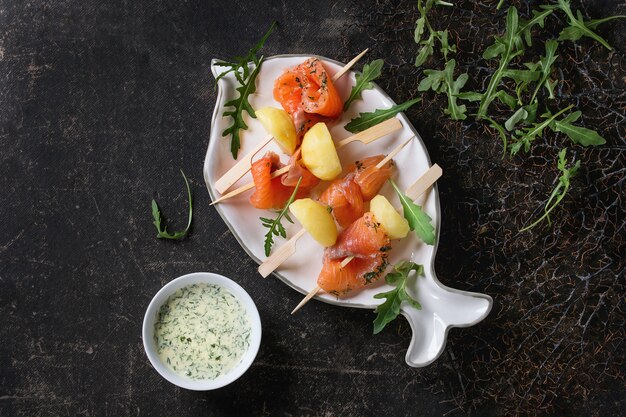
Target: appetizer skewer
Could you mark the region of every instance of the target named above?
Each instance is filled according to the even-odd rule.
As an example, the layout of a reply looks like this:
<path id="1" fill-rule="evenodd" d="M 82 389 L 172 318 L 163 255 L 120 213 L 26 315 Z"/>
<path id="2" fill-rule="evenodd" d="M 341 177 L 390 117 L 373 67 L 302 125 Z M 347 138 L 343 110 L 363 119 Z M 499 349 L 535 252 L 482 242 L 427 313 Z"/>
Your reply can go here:
<path id="1" fill-rule="evenodd" d="M 273 139 L 276 138 L 278 143 L 283 148 L 287 142 L 285 152 L 292 154 L 295 146 L 295 135 L 291 138 L 283 140 L 279 140 L 284 136 L 280 132 L 270 131 L 268 135 L 263 138 L 253 149 L 224 174 L 215 182 L 215 187 L 220 194 L 224 193 L 228 189 L 244 175 L 250 170 L 253 156 L 257 153 Z M 343 67 L 332 77 L 332 81 L 335 82 L 351 69 L 354 64 L 369 50 L 365 49 Z M 270 117 L 279 117 L 278 109 L 267 108 L 261 110 L 272 113 L 267 114 L 260 110 L 257 115 L 263 124 L 267 128 L 265 121 Z M 288 117 L 287 123 L 293 124 L 293 121 Z"/>
<path id="2" fill-rule="evenodd" d="M 368 144 L 378 139 L 402 128 L 402 124 L 398 118 L 391 118 L 372 127 L 349 137 L 338 142 L 335 147 L 339 149 L 353 142 L 358 141 L 364 144 Z M 211 203 L 210 206 L 231 198 L 255 187 L 254 183 L 251 182 L 225 194 Z M 272 172 L 272 178 L 276 178 L 288 172 L 290 167 L 287 166 Z"/>
<path id="3" fill-rule="evenodd" d="M 407 188 L 405 194 L 412 200 L 416 199 L 435 183 L 438 178 L 442 176 L 442 169 L 436 164 L 435 164 L 424 173 L 417 181 Z M 312 289 L 294 309 L 291 313 L 292 315 L 301 308 L 315 295 L 322 289 L 318 284 Z M 342 270 L 356 258 L 353 256 L 349 256 L 339 263 L 339 270 Z M 388 210 L 386 206 L 382 205 L 380 211 Z M 397 215 L 397 211 L 389 205 L 389 206 Z M 383 198 L 387 205 L 388 204 L 387 200 Z M 393 235 L 389 237 L 394 237 Z"/>
<path id="4" fill-rule="evenodd" d="M 295 253 L 296 248 L 296 244 L 299 238 L 303 236 L 307 231 L 313 235 L 316 231 L 317 226 L 313 227 L 307 227 L 307 224 L 302 222 L 303 216 L 298 216 L 296 212 L 294 215 L 300 220 L 304 227 L 299 231 L 261 264 L 258 269 L 259 273 L 264 277 L 266 277 L 282 264 L 288 258 Z M 375 166 L 376 171 L 382 168 L 415 137 L 413 136 L 398 146 L 393 150 Z"/>

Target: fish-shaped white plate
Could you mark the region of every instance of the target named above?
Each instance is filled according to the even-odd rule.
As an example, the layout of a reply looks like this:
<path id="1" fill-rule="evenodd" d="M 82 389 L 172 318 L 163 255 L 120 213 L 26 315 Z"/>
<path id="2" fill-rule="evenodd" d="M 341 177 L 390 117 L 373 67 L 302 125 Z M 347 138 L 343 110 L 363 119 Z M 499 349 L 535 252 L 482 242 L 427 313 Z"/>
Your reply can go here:
<path id="1" fill-rule="evenodd" d="M 432 363 L 443 351 L 448 330 L 453 327 L 469 327 L 483 320 L 491 310 L 493 300 L 487 295 L 457 290 L 441 285 L 433 268 L 438 239 L 434 246 L 429 246 L 420 241 L 413 232 L 402 241 L 393 241 L 389 259 L 391 265 L 405 259 L 424 265 L 425 277 L 412 277 L 406 290 L 423 306 L 419 311 L 403 303 L 400 310 L 410 323 L 413 334 L 406 356 L 407 365 L 421 367 Z M 364 157 L 387 153 L 412 136 L 416 137 L 394 158 L 397 168 L 394 180 L 403 191 L 431 166 L 427 151 L 419 135 L 404 114 L 399 114 L 403 129 L 366 145 L 356 141 L 337 151 L 344 167 Z M 222 137 L 222 133 L 232 122 L 231 117 L 223 117 L 224 104 L 237 96 L 237 83 L 232 73 L 219 80 L 217 101 L 213 115 L 209 144 L 204 165 L 204 178 L 212 200 L 216 200 L 220 195 L 214 187 L 215 181 L 236 163 L 230 152 L 230 137 Z M 264 236 L 267 230 L 261 224 L 259 217 L 274 217 L 274 213 L 256 209 L 247 202 L 252 190 L 216 205 L 217 210 L 245 251 L 259 264 L 264 260 Z M 316 286 L 316 281 L 322 265 L 323 248 L 306 233 L 298 242 L 296 253 L 280 266 L 273 275 L 302 294 L 306 294 Z M 257 92 L 250 97 L 250 104 L 256 109 L 266 106 L 281 107 L 273 98 L 274 81 L 288 68 L 299 64 L 311 56 L 303 55 L 280 55 L 268 58 L 264 61 L 257 79 Z M 360 112 L 370 112 L 380 108 L 387 108 L 395 104 L 385 92 L 377 86 L 373 89 L 364 91 L 360 100 L 356 100 L 338 121 L 329 126 L 333 139 L 338 141 L 352 135 L 342 127 Z M 373 309 L 384 300 L 372 298 L 375 294 L 393 289 L 382 280 L 346 298 L 340 299 L 328 294 L 320 294 L 315 297 L 319 301 L 349 307 Z M 259 120 L 247 117 L 248 130 L 241 130 L 242 146 L 239 152 L 240 159 L 267 135 Z M 432 218 L 438 236 L 441 222 L 438 192 L 436 186 L 416 200 Z M 340 95 L 346 99 L 355 81 L 354 72 L 349 72 L 334 83 Z M 380 191 L 395 207 L 400 207 L 399 201 L 390 185 L 386 184 Z M 343 64 L 333 60 L 320 57 L 331 76 L 342 68 Z M 268 149 L 277 152 L 286 163 L 289 157 L 281 153 L 277 145 L 272 141 L 256 157 L 262 156 Z M 302 228 L 297 224 L 284 223 L 289 237 Z M 215 65 L 217 60 L 212 61 L 212 71 L 215 78 L 226 68 Z M 253 181 L 248 172 L 232 189 Z M 285 242 L 277 238 L 274 250 Z"/>

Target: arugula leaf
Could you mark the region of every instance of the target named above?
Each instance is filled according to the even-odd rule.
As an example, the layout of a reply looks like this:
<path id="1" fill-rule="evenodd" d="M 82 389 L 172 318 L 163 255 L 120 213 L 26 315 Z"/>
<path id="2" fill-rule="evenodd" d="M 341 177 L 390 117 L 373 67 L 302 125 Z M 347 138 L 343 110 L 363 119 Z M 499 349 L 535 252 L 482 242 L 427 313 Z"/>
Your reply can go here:
<path id="1" fill-rule="evenodd" d="M 536 71 L 526 70 L 510 69 L 506 69 L 502 71 L 502 78 L 509 78 L 513 80 L 517 83 L 522 83 L 522 82 L 526 83 L 538 80 L 540 76 L 540 73 Z"/>
<path id="2" fill-rule="evenodd" d="M 231 142 L 231 152 L 234 159 L 237 159 L 238 152 L 240 148 L 240 129 L 246 130 L 248 127 L 244 120 L 243 113 L 245 110 L 251 117 L 256 118 L 256 115 L 251 105 L 249 104 L 248 97 L 256 91 L 256 79 L 263 61 L 262 57 L 259 63 L 251 74 L 246 83 L 237 88 L 236 91 L 240 93 L 238 97 L 225 103 L 224 108 L 232 107 L 232 110 L 224 110 L 223 117 L 230 116 L 233 120 L 233 124 L 223 131 L 222 136 L 232 135 Z"/>
<path id="3" fill-rule="evenodd" d="M 421 207 L 413 202 L 409 197 L 402 193 L 393 180 L 389 180 L 400 200 L 403 210 L 404 217 L 408 222 L 410 230 L 415 231 L 416 235 L 428 245 L 434 245 L 435 241 L 435 231 L 433 226 L 431 223 L 432 219 L 423 211 Z"/>
<path id="4" fill-rule="evenodd" d="M 448 31 L 446 28 L 446 30 L 438 32 L 441 45 L 441 47 L 440 51 L 441 51 L 443 55 L 445 60 L 447 60 L 447 57 L 448 53 L 453 53 L 457 52 L 456 45 L 450 45 L 448 41 Z"/>
<path id="5" fill-rule="evenodd" d="M 580 160 L 576 161 L 574 165 L 566 168 L 566 156 L 567 148 L 563 148 L 559 153 L 558 168 L 561 172 L 561 176 L 559 177 L 558 182 L 551 194 L 544 208 L 544 214 L 538 219 L 536 221 L 520 230 L 522 232 L 529 230 L 547 218 L 548 224 L 551 224 L 549 215 L 560 203 L 567 193 L 570 187 L 570 181 L 577 173 L 580 167 Z"/>
<path id="6" fill-rule="evenodd" d="M 542 56 L 539 62 L 541 77 L 539 82 L 537 85 L 530 101 L 531 104 L 535 102 L 536 97 L 542 86 L 548 90 L 550 99 L 554 99 L 554 86 L 556 82 L 552 83 L 549 78 L 552 68 L 552 66 L 558 57 L 559 56 L 555 54 L 558 47 L 558 40 L 549 40 L 544 43 L 546 54 Z"/>
<path id="7" fill-rule="evenodd" d="M 565 13 L 568 18 L 568 22 L 569 26 L 561 31 L 558 39 L 559 41 L 566 40 L 576 41 L 577 40 L 584 36 L 592 38 L 600 43 L 609 50 L 613 50 L 607 41 L 592 31 L 600 24 L 615 19 L 622 18 L 626 18 L 626 16 L 620 15 L 613 16 L 602 19 L 598 19 L 585 22 L 583 17 L 580 11 L 577 11 L 577 16 L 575 17 L 571 9 L 569 0 L 558 0 L 557 7 Z"/>
<path id="8" fill-rule="evenodd" d="M 457 105 L 457 98 L 459 98 L 460 90 L 468 80 L 468 73 L 461 74 L 455 81 L 453 75 L 456 63 L 455 59 L 452 59 L 446 63 L 444 70 L 436 70 L 430 69 L 424 70 L 426 78 L 421 81 L 418 87 L 418 91 L 424 91 L 431 89 L 438 93 L 446 93 L 448 97 L 448 107 L 444 112 L 449 115 L 454 120 L 462 120 L 466 119 L 466 105 Z"/>
<path id="9" fill-rule="evenodd" d="M 530 149 L 531 142 L 535 140 L 537 136 L 541 135 L 544 129 L 549 126 L 556 118 L 573 107 L 573 105 L 571 105 L 566 108 L 553 115 L 548 114 L 544 115 L 547 119 L 536 123 L 524 129 L 516 130 L 515 133 L 515 141 L 511 147 L 511 154 L 512 156 L 520 152 L 522 145 L 527 153 Z"/>
<path id="10" fill-rule="evenodd" d="M 277 212 L 278 216 L 274 219 L 260 217 L 263 226 L 269 229 L 265 236 L 264 245 L 265 255 L 269 257 L 274 241 L 274 236 L 279 236 L 286 239 L 286 231 L 280 220 L 284 217 L 289 223 L 294 223 L 288 213 L 288 208 L 294 200 L 300 184 L 302 180 L 302 177 L 300 177 L 289 199 L 281 210 Z"/>
<path id="11" fill-rule="evenodd" d="M 360 113 L 359 116 L 351 120 L 344 128 L 351 133 L 357 133 L 382 122 L 392 117 L 401 112 L 405 111 L 417 103 L 421 101 L 421 98 L 416 98 L 397 105 L 395 105 L 387 109 L 378 109 L 373 112 L 364 113 Z"/>
<path id="12" fill-rule="evenodd" d="M 244 120 L 244 110 L 251 118 L 256 118 L 256 115 L 248 100 L 249 96 L 256 91 L 256 79 L 260 70 L 263 61 L 263 57 L 257 57 L 256 55 L 277 25 L 275 21 L 268 30 L 255 46 L 249 50 L 248 54 L 242 57 L 235 57 L 232 62 L 225 61 L 216 64 L 216 65 L 230 68 L 216 77 L 216 82 L 226 75 L 232 72 L 235 76 L 240 85 L 236 90 L 239 94 L 238 97 L 225 103 L 223 117 L 231 117 L 233 120 L 232 125 L 225 129 L 221 136 L 226 136 L 231 135 L 231 153 L 236 160 L 240 146 L 240 129 L 246 130 L 248 127 Z M 250 72 L 251 65 L 254 69 Z M 226 110 L 229 106 L 233 109 Z"/>
<path id="13" fill-rule="evenodd" d="M 414 271 L 417 276 L 424 276 L 424 270 L 423 266 L 410 261 L 402 261 L 394 266 L 395 272 L 391 272 L 386 275 L 385 280 L 388 285 L 397 287 L 391 291 L 375 294 L 373 298 L 380 299 L 386 298 L 386 301 L 376 307 L 375 312 L 378 313 L 374 321 L 374 326 L 373 333 L 376 334 L 383 330 L 386 325 L 392 321 L 399 315 L 402 302 L 405 301 L 414 308 L 421 309 L 421 305 L 408 294 L 406 290 L 407 283 L 410 272 Z"/>
<path id="14" fill-rule="evenodd" d="M 520 19 L 520 27 L 522 28 L 520 32 L 520 36 L 523 36 L 525 42 L 528 47 L 532 47 L 532 29 L 535 24 L 539 26 L 540 28 L 544 28 L 545 21 L 546 17 L 550 15 L 557 7 L 556 5 L 542 5 L 541 8 L 544 11 L 538 10 L 532 10 L 533 17 L 529 20 Z"/>
<path id="15" fill-rule="evenodd" d="M 191 193 L 188 181 L 184 173 L 181 168 L 181 173 L 184 179 L 187 188 L 189 209 L 188 210 L 188 222 L 186 228 L 182 231 L 176 232 L 173 234 L 167 233 L 167 227 L 161 228 L 162 219 L 160 211 L 157 203 L 153 198 L 151 205 L 152 210 L 153 222 L 158 231 L 157 238 L 164 239 L 181 239 L 186 236 L 189 230 L 192 221 L 193 211 L 192 200 Z"/>
<path id="16" fill-rule="evenodd" d="M 599 135 L 596 131 L 584 127 L 572 125 L 572 122 L 576 121 L 581 115 L 580 111 L 572 113 L 561 120 L 555 120 L 550 125 L 550 127 L 553 131 L 565 133 L 573 142 L 586 147 L 589 146 L 596 146 L 605 144 L 606 140 Z"/>
<path id="17" fill-rule="evenodd" d="M 435 40 L 439 40 L 441 46 L 441 50 L 446 60 L 448 52 L 456 52 L 456 46 L 448 44 L 448 31 L 435 31 L 430 24 L 427 15 L 430 10 L 434 5 L 451 6 L 454 4 L 440 0 L 426 0 L 425 5 L 422 0 L 418 0 L 418 9 L 421 16 L 417 19 L 414 34 L 414 43 L 422 45 L 416 57 L 414 65 L 417 67 L 421 66 L 434 52 Z M 426 40 L 421 40 L 426 28 L 428 29 L 429 35 Z"/>
<path id="18" fill-rule="evenodd" d="M 239 82 L 243 85 L 250 74 L 250 64 L 258 65 L 260 63 L 260 59 L 256 55 L 263 46 L 277 25 L 274 21 L 270 26 L 270 27 L 260 40 L 258 41 L 256 45 L 251 48 L 245 56 L 235 56 L 232 61 L 226 61 L 215 63 L 216 66 L 228 67 L 229 69 L 219 75 L 216 79 L 216 83 L 222 78 L 228 74 L 233 72 Z"/>
<path id="19" fill-rule="evenodd" d="M 503 77 L 516 77 L 521 81 L 530 74 L 516 72 L 517 70 L 508 70 L 508 66 L 512 59 L 524 52 L 524 43 L 522 36 L 526 36 L 526 42 L 529 43 L 531 30 L 534 25 L 538 25 L 542 26 L 546 17 L 554 11 L 551 9 L 547 9 L 541 12 L 535 12 L 533 18 L 526 22 L 522 20 L 521 25 L 518 17 L 517 10 L 513 5 L 508 10 L 506 22 L 506 30 L 503 37 L 495 37 L 495 44 L 487 48 L 483 54 L 483 58 L 488 59 L 500 56 L 500 62 L 498 67 L 490 79 L 488 86 L 482 98 L 477 114 L 478 118 L 484 118 L 491 103 L 496 97 L 496 91 Z"/>
<path id="20" fill-rule="evenodd" d="M 424 64 L 425 61 L 433 54 L 434 48 L 434 35 L 431 34 L 427 40 L 421 42 L 422 47 L 420 49 L 414 63 L 415 66 L 418 67 Z"/>
<path id="21" fill-rule="evenodd" d="M 348 109 L 351 103 L 356 99 L 360 98 L 363 90 L 372 89 L 373 87 L 372 81 L 380 77 L 382 67 L 384 63 L 383 59 L 378 59 L 364 65 L 362 73 L 356 75 L 356 82 L 352 89 L 350 94 L 344 105 L 344 112 Z"/>
<path id="22" fill-rule="evenodd" d="M 513 130 L 515 125 L 524 120 L 528 117 L 528 112 L 522 107 L 520 107 L 505 123 L 505 127 L 508 131 L 512 131 Z"/>

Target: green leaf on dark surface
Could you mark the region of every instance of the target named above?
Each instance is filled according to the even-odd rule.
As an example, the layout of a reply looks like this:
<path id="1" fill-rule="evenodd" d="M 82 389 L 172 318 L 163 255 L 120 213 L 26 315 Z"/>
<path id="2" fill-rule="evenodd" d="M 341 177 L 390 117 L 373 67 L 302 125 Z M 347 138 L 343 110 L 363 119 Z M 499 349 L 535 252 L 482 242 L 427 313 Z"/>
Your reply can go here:
<path id="1" fill-rule="evenodd" d="M 382 68 L 385 62 L 381 59 L 377 59 L 368 64 L 364 65 L 362 73 L 356 75 L 356 82 L 352 89 L 348 98 L 344 104 L 344 112 L 348 109 L 353 101 L 361 97 L 362 90 L 371 89 L 375 86 L 371 82 L 380 77 Z"/>
<path id="2" fill-rule="evenodd" d="M 233 71 L 240 84 L 244 84 L 250 73 L 250 68 L 251 64 L 257 64 L 261 61 L 256 55 L 263 46 L 277 25 L 277 23 L 273 22 L 267 31 L 259 41 L 250 49 L 246 55 L 235 57 L 230 61 L 224 61 L 216 63 L 215 65 L 229 68 L 227 71 L 223 72 L 216 78 L 216 82 Z"/>
<path id="3" fill-rule="evenodd" d="M 461 94 L 460 91 L 466 83 L 468 79 L 468 73 L 460 74 L 458 78 L 454 81 L 454 72 L 456 61 L 452 59 L 446 63 L 444 70 L 438 70 L 428 69 L 423 71 L 426 76 L 420 83 L 418 87 L 418 91 L 424 91 L 431 89 L 438 93 L 445 93 L 448 97 L 448 107 L 444 112 L 450 116 L 454 120 L 464 120 L 466 117 L 466 105 L 457 105 L 457 100 Z"/>
<path id="4" fill-rule="evenodd" d="M 559 159 L 557 165 L 561 173 L 557 183 L 544 207 L 544 214 L 530 225 L 520 230 L 522 232 L 531 229 L 544 220 L 548 220 L 548 224 L 551 224 L 550 218 L 550 214 L 559 204 L 568 192 L 571 185 L 570 181 L 577 173 L 580 167 L 580 160 L 576 161 L 574 165 L 566 166 L 566 156 L 567 148 L 563 148 L 559 153 Z"/>
<path id="5" fill-rule="evenodd" d="M 435 40 L 438 40 L 441 45 L 441 50 L 445 60 L 449 52 L 456 52 L 456 45 L 450 45 L 448 41 L 448 30 L 438 31 L 433 29 L 428 19 L 428 13 L 432 7 L 436 5 L 441 6 L 453 6 L 453 4 L 445 1 L 437 0 L 418 0 L 417 5 L 420 16 L 416 21 L 414 33 L 414 42 L 421 46 L 419 51 L 416 57 L 414 65 L 418 67 L 424 64 L 429 57 L 433 54 L 435 45 Z M 425 41 L 421 39 L 427 28 L 429 34 Z"/>
<path id="6" fill-rule="evenodd" d="M 365 113 L 360 113 L 359 116 L 351 120 L 345 127 L 346 130 L 352 133 L 357 133 L 380 123 L 392 117 L 401 112 L 405 111 L 417 103 L 421 101 L 421 98 L 416 98 L 397 105 L 395 105 L 387 109 L 378 109 L 373 112 Z"/>
<path id="7" fill-rule="evenodd" d="M 389 180 L 400 200 L 403 210 L 404 217 L 408 222 L 410 229 L 415 232 L 418 237 L 428 245 L 434 245 L 435 241 L 435 230 L 433 225 L 431 224 L 432 220 L 422 209 L 419 205 L 415 204 L 409 197 L 402 193 L 393 180 Z"/>
<path id="8" fill-rule="evenodd" d="M 626 16 L 618 15 L 596 20 L 585 21 L 580 11 L 577 11 L 576 17 L 571 9 L 569 0 L 558 0 L 557 7 L 567 15 L 569 26 L 563 29 L 560 34 L 558 39 L 559 41 L 566 40 L 576 41 L 577 40 L 584 36 L 592 38 L 600 43 L 609 50 L 613 50 L 607 41 L 593 31 L 600 24 L 615 19 L 626 18 Z"/>
<path id="9" fill-rule="evenodd" d="M 286 239 L 286 231 L 280 220 L 284 218 L 291 223 L 293 222 L 288 213 L 289 207 L 294 200 L 300 184 L 302 180 L 302 177 L 300 177 L 289 199 L 278 213 L 277 217 L 273 219 L 261 217 L 262 226 L 268 228 L 268 231 L 265 235 L 264 246 L 265 256 L 269 256 L 271 252 L 271 249 L 274 243 L 274 236 L 279 236 Z"/>
<path id="10" fill-rule="evenodd" d="M 158 231 L 157 238 L 164 239 L 181 239 L 187 235 L 192 221 L 193 213 L 193 207 L 191 193 L 188 181 L 183 171 L 181 169 L 181 173 L 184 179 L 186 186 L 188 197 L 188 222 L 186 228 L 182 231 L 176 232 L 173 234 L 168 233 L 166 226 L 161 227 L 162 219 L 160 211 L 157 203 L 153 198 L 151 205 L 153 219 L 153 223 Z"/>
<path id="11" fill-rule="evenodd" d="M 500 90 L 495 93 L 493 97 L 509 107 L 509 108 L 513 109 L 515 108 L 517 104 L 517 100 L 512 96 L 503 90 Z"/>
<path id="12" fill-rule="evenodd" d="M 216 78 L 216 82 L 228 74 L 233 73 L 240 86 L 235 90 L 239 93 L 238 97 L 225 103 L 223 116 L 232 118 L 232 124 L 222 134 L 222 136 L 231 136 L 231 152 L 234 159 L 237 159 L 238 152 L 241 146 L 240 135 L 240 129 L 246 130 L 248 127 L 244 120 L 244 111 L 253 118 L 256 118 L 254 110 L 249 103 L 248 97 L 256 91 L 256 79 L 261 67 L 264 58 L 255 56 L 263 46 L 270 35 L 276 26 L 276 22 L 274 22 L 260 40 L 249 50 L 247 55 L 240 57 L 236 57 L 231 61 L 226 61 L 218 63 L 215 65 L 230 68 L 223 72 Z M 232 108 L 227 111 L 226 108 Z"/>
<path id="13" fill-rule="evenodd" d="M 511 69 L 507 69 L 502 72 L 502 78 L 509 78 L 513 80 L 517 83 L 525 82 L 526 83 L 538 80 L 540 76 L 540 73 L 536 71 L 525 70 Z"/>
<path id="14" fill-rule="evenodd" d="M 414 43 L 419 44 L 421 40 L 422 34 L 423 36 L 425 26 L 426 18 L 422 16 L 422 17 L 418 18 L 416 22 L 416 26 L 414 32 Z"/>
<path id="15" fill-rule="evenodd" d="M 548 90 L 550 99 L 554 99 L 554 86 L 555 82 L 551 82 L 549 78 L 552 70 L 552 66 L 558 57 L 559 56 L 555 54 L 558 47 L 558 40 L 548 40 L 545 44 L 545 48 L 546 54 L 540 58 L 539 64 L 541 75 L 540 81 L 537 85 L 530 101 L 532 105 L 535 101 L 536 97 L 542 86 Z"/>
<path id="16" fill-rule="evenodd" d="M 457 52 L 456 45 L 452 44 L 451 46 L 448 41 L 448 31 L 447 29 L 443 31 L 438 31 L 440 43 L 441 43 L 441 47 L 440 51 L 441 51 L 443 55 L 445 60 L 447 60 L 447 57 L 449 53 L 453 53 Z"/>
<path id="17" fill-rule="evenodd" d="M 546 17 L 553 12 L 553 7 L 542 11 L 533 11 L 534 17 L 527 21 L 520 20 L 515 7 L 512 6 L 508 9 L 506 21 L 506 30 L 504 36 L 500 37 L 496 36 L 494 45 L 488 47 L 482 55 L 486 59 L 500 57 L 499 65 L 492 75 L 486 90 L 481 101 L 477 114 L 478 118 L 484 118 L 487 114 L 488 109 L 494 99 L 497 98 L 498 89 L 503 77 L 513 78 L 518 83 L 526 83 L 538 78 L 540 74 L 534 75 L 534 71 L 520 70 L 512 70 L 508 68 L 511 61 L 517 56 L 524 52 L 524 41 L 522 37 L 526 38 L 526 42 L 530 47 L 531 43 L 531 34 L 532 28 L 536 25 L 543 26 Z M 521 90 L 525 86 L 519 86 Z M 515 105 L 511 106 L 507 103 L 513 109 Z"/>
<path id="18" fill-rule="evenodd" d="M 420 43 L 422 46 L 419 51 L 414 64 L 417 67 L 421 66 L 434 52 L 434 37 L 432 34 L 428 39 Z"/>
<path id="19" fill-rule="evenodd" d="M 528 114 L 528 112 L 522 107 L 521 106 L 505 123 L 505 127 L 508 131 L 512 131 L 516 125 L 527 118 Z"/>
<path id="20" fill-rule="evenodd" d="M 231 152 L 234 159 L 237 159 L 238 152 L 241 146 L 240 135 L 240 129 L 246 130 L 248 127 L 244 120 L 244 111 L 248 113 L 251 117 L 256 118 L 256 115 L 248 100 L 249 96 L 256 91 L 256 78 L 260 70 L 263 61 L 262 57 L 258 64 L 250 75 L 246 83 L 235 89 L 239 93 L 238 97 L 225 103 L 224 108 L 231 107 L 231 110 L 224 110 L 223 117 L 230 116 L 233 120 L 233 124 L 223 131 L 222 136 L 226 136 L 231 135 Z"/>
<path id="21" fill-rule="evenodd" d="M 412 270 L 418 276 L 424 276 L 424 271 L 423 266 L 409 261 L 402 261 L 394 266 L 395 272 L 391 272 L 386 275 L 385 280 L 387 284 L 395 287 L 394 289 L 387 292 L 375 294 L 373 298 L 380 299 L 387 299 L 375 309 L 377 316 L 374 321 L 374 326 L 373 333 L 376 334 L 383 330 L 386 325 L 392 321 L 399 315 L 402 302 L 404 301 L 414 308 L 421 309 L 421 305 L 407 293 L 406 289 L 408 278 Z"/>
<path id="22" fill-rule="evenodd" d="M 574 142 L 583 146 L 596 146 L 605 144 L 606 140 L 599 135 L 596 131 L 583 127 L 573 125 L 563 120 L 554 122 L 554 131 L 564 133 Z"/>

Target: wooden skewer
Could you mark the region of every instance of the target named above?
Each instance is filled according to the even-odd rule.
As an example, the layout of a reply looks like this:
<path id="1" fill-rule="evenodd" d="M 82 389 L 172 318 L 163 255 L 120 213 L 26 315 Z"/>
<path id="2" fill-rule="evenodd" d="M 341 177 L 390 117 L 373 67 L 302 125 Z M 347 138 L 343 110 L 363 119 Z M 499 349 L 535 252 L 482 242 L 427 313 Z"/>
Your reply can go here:
<path id="1" fill-rule="evenodd" d="M 292 315 L 305 305 L 315 294 L 321 290 L 321 289 L 317 284 L 301 301 L 292 311 L 291 313 Z"/>
<path id="2" fill-rule="evenodd" d="M 416 136 L 412 136 L 406 141 L 398 146 L 393 150 L 382 160 L 375 166 L 376 169 L 380 169 L 396 155 Z"/>
<path id="3" fill-rule="evenodd" d="M 336 148 L 340 148 L 355 141 L 359 141 L 365 144 L 371 143 L 373 141 L 402 128 L 402 124 L 398 118 L 392 118 L 357 134 L 338 142 Z M 253 188 L 254 188 L 254 183 L 249 183 L 238 188 L 222 196 L 209 205 L 213 205 L 235 196 Z M 280 169 L 272 173 L 272 179 L 289 171 L 289 166 Z"/>
<path id="4" fill-rule="evenodd" d="M 209 204 L 212 205 L 219 203 L 224 200 L 231 198 L 242 193 L 255 187 L 253 182 L 242 186 L 222 196 Z M 275 178 L 288 172 L 290 167 L 286 166 L 275 171 L 271 174 L 271 178 Z"/>
<path id="5" fill-rule="evenodd" d="M 337 148 L 340 148 L 350 143 L 357 141 L 367 144 L 379 138 L 402 128 L 402 124 L 399 119 L 393 117 L 354 135 L 342 140 L 337 143 Z"/>
<path id="6" fill-rule="evenodd" d="M 297 240 L 307 232 L 304 228 L 299 231 L 275 252 L 260 265 L 258 269 L 259 273 L 265 278 L 266 277 L 294 253 L 295 253 Z"/>
<path id="7" fill-rule="evenodd" d="M 257 153 L 268 143 L 273 139 L 273 135 L 268 135 L 250 152 L 239 161 L 224 174 L 215 182 L 215 188 L 221 195 L 227 190 L 244 175 L 250 170 L 253 156 Z M 367 48 L 354 58 L 332 77 L 333 82 L 336 81 L 348 71 L 352 68 L 352 66 L 362 58 L 368 50 Z"/>
<path id="8" fill-rule="evenodd" d="M 410 199 L 414 201 L 421 195 L 439 179 L 442 175 L 442 168 L 436 163 L 428 169 L 418 180 L 408 187 L 405 193 Z"/>
<path id="9" fill-rule="evenodd" d="M 268 134 L 256 147 L 239 161 L 215 182 L 215 187 L 220 194 L 222 194 L 236 182 L 250 169 L 253 157 L 268 143 L 273 139 L 273 136 Z"/>
<path id="10" fill-rule="evenodd" d="M 288 258 L 295 253 L 295 249 L 296 241 L 305 234 L 305 229 L 303 227 L 299 232 L 264 261 L 258 268 L 259 273 L 265 278 L 277 268 L 283 262 Z M 397 154 L 412 138 L 401 144 L 388 154 L 392 156 Z M 379 168 L 383 166 L 386 162 L 384 160 L 376 166 Z M 387 161 L 392 158 L 386 157 Z"/>
<path id="11" fill-rule="evenodd" d="M 435 164 L 427 170 L 418 180 L 409 187 L 405 193 L 407 196 L 413 200 L 417 199 L 427 189 L 434 184 L 437 179 L 441 177 L 442 173 L 441 167 Z M 292 315 L 301 308 L 316 294 L 322 289 L 317 284 L 302 300 L 291 313 Z M 355 258 L 351 256 L 346 258 L 341 262 L 340 267 L 343 268 Z M 409 190 L 413 190 L 413 195 L 409 195 Z M 420 194 L 414 194 L 418 192 Z"/>
<path id="12" fill-rule="evenodd" d="M 352 68 L 353 65 L 355 64 L 368 52 L 369 48 L 367 48 L 359 54 L 349 62 L 339 71 L 332 77 L 332 81 L 334 82 L 336 81 Z"/>

